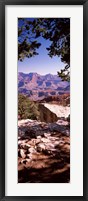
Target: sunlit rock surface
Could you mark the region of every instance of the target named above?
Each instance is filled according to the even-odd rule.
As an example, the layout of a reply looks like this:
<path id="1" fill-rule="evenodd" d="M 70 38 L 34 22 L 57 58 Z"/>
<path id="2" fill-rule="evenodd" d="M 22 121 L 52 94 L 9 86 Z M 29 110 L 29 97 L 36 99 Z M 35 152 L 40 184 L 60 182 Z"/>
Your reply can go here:
<path id="1" fill-rule="evenodd" d="M 66 106 L 64 106 L 53 104 L 48 103 L 50 104 L 46 103 L 44 103 L 44 106 L 49 109 L 49 110 L 55 114 L 56 114 L 57 117 L 62 117 L 67 118 L 69 116 L 70 112 L 70 107 Z"/>
<path id="2" fill-rule="evenodd" d="M 51 123 L 47 123 L 34 120 L 26 119 L 27 120 L 22 120 L 18 121 L 18 182 L 21 183 L 66 183 L 70 182 L 70 133 L 69 122 L 66 120 L 60 119 L 55 122 Z"/>

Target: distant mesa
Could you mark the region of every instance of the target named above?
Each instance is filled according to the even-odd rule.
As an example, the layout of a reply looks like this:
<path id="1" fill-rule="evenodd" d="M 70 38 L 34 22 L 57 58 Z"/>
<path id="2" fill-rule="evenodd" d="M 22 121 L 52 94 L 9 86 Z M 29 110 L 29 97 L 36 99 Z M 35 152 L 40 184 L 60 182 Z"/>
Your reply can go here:
<path id="1" fill-rule="evenodd" d="M 69 83 L 65 81 L 63 82 L 59 76 L 50 74 L 42 75 L 35 73 L 31 73 L 27 74 L 20 72 L 18 74 L 18 92 L 28 96 L 32 100 L 41 100 L 50 96 L 60 95 L 60 94 L 62 95 L 66 93 L 70 94 L 70 83 Z"/>

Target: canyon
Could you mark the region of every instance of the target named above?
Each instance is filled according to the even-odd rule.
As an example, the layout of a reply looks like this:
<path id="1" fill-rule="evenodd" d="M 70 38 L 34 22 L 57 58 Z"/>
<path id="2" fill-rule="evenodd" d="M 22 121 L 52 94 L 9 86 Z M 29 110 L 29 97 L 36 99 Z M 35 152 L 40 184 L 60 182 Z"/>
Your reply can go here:
<path id="1" fill-rule="evenodd" d="M 26 74 L 22 73 L 18 73 L 18 92 L 19 96 L 18 103 L 19 103 L 18 114 L 19 118 L 18 123 L 18 183 L 70 183 L 70 84 L 67 82 L 63 82 L 59 76 L 50 74 L 44 75 L 40 75 L 36 73 L 32 73 Z M 29 118 L 23 118 L 23 116 L 28 117 Z"/>
<path id="2" fill-rule="evenodd" d="M 50 74 L 42 75 L 40 75 L 36 73 L 31 73 L 27 74 L 20 72 L 18 74 L 18 92 L 27 96 L 31 99 L 29 100 L 35 100 L 33 101 L 41 100 L 50 96 L 60 95 L 68 93 L 69 95 L 70 87 L 69 83 L 65 81 L 63 82 L 59 76 Z"/>

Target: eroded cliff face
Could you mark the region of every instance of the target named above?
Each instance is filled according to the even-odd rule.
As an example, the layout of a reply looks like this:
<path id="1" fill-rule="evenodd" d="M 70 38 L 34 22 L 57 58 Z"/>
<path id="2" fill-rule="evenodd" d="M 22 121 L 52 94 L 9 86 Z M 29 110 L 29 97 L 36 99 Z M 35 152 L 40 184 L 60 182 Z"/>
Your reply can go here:
<path id="1" fill-rule="evenodd" d="M 69 83 L 65 81 L 63 82 L 59 76 L 57 75 L 48 74 L 46 75 L 40 75 L 36 73 L 32 73 L 26 74 L 19 72 L 18 75 L 18 89 L 19 93 L 21 93 L 28 96 L 32 100 L 36 101 L 37 100 L 41 100 L 47 97 L 57 95 L 57 96 L 61 94 L 69 93 L 70 89 L 70 87 Z"/>
<path id="2" fill-rule="evenodd" d="M 18 121 L 18 182 L 21 183 L 26 183 L 24 182 L 31 183 L 68 183 L 70 180 L 70 133 L 69 122 L 64 120 L 59 120 L 53 123 L 47 123 L 29 119 L 27 120 L 22 120 Z"/>

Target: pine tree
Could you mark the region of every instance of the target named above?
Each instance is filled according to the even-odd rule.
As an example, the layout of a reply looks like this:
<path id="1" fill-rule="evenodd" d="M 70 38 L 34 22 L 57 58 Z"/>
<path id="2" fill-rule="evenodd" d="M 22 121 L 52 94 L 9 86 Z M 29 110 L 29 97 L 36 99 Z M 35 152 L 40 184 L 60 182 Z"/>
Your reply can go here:
<path id="1" fill-rule="evenodd" d="M 42 37 L 47 40 L 50 40 L 50 46 L 46 48 L 48 52 L 47 52 L 50 57 L 57 56 L 61 58 L 61 61 L 65 63 L 66 65 L 64 69 L 59 72 L 58 73 L 58 74 L 62 79 L 63 80 L 69 81 L 70 79 L 70 69 L 69 71 L 70 65 L 70 19 L 68 18 L 37 18 L 33 19 L 19 18 L 18 23 L 19 21 L 18 32 L 18 58 L 21 62 L 26 57 L 30 58 L 36 55 L 38 55 L 37 50 L 40 46 L 41 44 L 36 40 L 40 37 Z"/>

